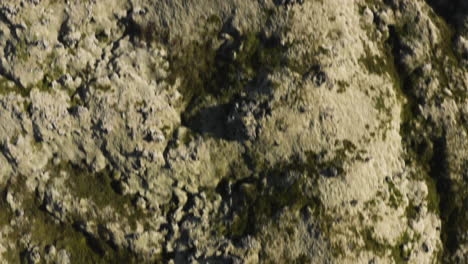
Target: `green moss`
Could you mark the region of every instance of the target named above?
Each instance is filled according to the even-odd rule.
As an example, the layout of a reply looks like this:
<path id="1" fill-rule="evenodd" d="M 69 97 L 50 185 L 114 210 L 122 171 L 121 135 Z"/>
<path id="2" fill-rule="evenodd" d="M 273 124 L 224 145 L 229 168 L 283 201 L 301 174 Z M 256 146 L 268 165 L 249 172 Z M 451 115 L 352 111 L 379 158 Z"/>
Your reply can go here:
<path id="1" fill-rule="evenodd" d="M 52 83 L 54 80 L 51 76 L 46 74 L 47 75 L 44 75 L 43 79 L 38 82 L 38 83 L 29 89 L 32 90 L 33 88 L 37 88 L 39 91 L 46 92 L 50 91 L 52 86 Z"/>
<path id="2" fill-rule="evenodd" d="M 438 214 L 440 214 L 440 196 L 438 192 L 436 182 L 433 178 L 427 176 L 426 180 L 426 184 L 428 188 L 428 193 L 427 197 L 428 209 L 431 212 Z"/>
<path id="3" fill-rule="evenodd" d="M 172 130 L 171 126 L 165 125 L 161 128 L 161 130 L 162 132 L 166 138 L 170 137 L 170 136 L 172 132 Z"/>
<path id="4" fill-rule="evenodd" d="M 417 114 L 417 100 L 414 94 L 412 94 L 411 87 L 415 82 L 414 77 L 410 76 L 400 68 L 396 66 L 399 65 L 394 53 L 398 53 L 398 42 L 405 38 L 410 37 L 416 33 L 411 31 L 411 27 L 398 25 L 391 31 L 390 39 L 384 44 L 382 49 L 386 57 L 386 62 L 381 62 L 385 67 L 390 76 L 394 81 L 394 89 L 398 99 L 402 104 L 400 133 L 402 137 L 403 143 L 407 148 L 407 162 L 422 168 L 415 176 L 426 181 L 429 191 L 427 199 L 429 210 L 434 212 L 438 212 L 439 202 L 439 197 L 434 180 L 429 177 L 428 169 L 427 165 L 433 155 L 432 146 L 426 139 L 419 134 L 416 135 L 414 127 L 419 118 Z M 366 58 L 363 62 L 371 72 L 377 72 L 375 69 L 377 61 L 372 58 Z M 382 100 L 377 97 L 376 108 L 382 111 L 387 111 Z M 390 203 L 396 206 L 400 201 L 399 194 L 392 194 Z M 415 213 L 410 205 L 408 215 L 413 215 Z"/>
<path id="5" fill-rule="evenodd" d="M 58 250 L 65 249 L 69 252 L 73 261 L 77 263 L 108 263 L 114 261 L 119 261 L 124 260 L 128 263 L 137 263 L 126 251 L 115 251 L 108 245 L 95 239 L 86 236 L 82 233 L 77 231 L 71 226 L 67 224 L 57 224 L 46 214 L 36 208 L 35 211 L 39 213 L 34 216 L 34 224 L 31 226 L 32 240 L 39 244 L 42 249 L 47 245 L 54 245 Z"/>
<path id="6" fill-rule="evenodd" d="M 384 59 L 379 56 L 373 55 L 375 56 L 367 55 L 362 57 L 358 60 L 360 64 L 361 64 L 367 69 L 369 73 L 380 75 L 381 75 L 388 72 L 387 60 Z"/>
<path id="7" fill-rule="evenodd" d="M 296 159 L 292 159 L 287 162 L 281 162 L 269 168 L 264 168 L 259 171 L 258 178 L 252 178 L 249 182 L 253 180 L 251 187 L 244 194 L 244 203 L 231 223 L 227 226 L 226 231 L 228 236 L 237 237 L 242 237 L 249 234 L 254 234 L 260 230 L 263 225 L 270 222 L 282 210 L 287 207 L 293 212 L 299 211 L 306 207 L 310 208 L 317 218 L 322 219 L 326 218 L 325 209 L 317 195 L 310 191 L 307 186 L 314 185 L 318 178 L 320 173 L 327 164 L 318 161 L 318 156 L 309 152 L 307 160 L 303 161 Z M 286 183 L 286 173 L 293 172 L 298 175 L 297 178 L 287 180 L 292 182 Z M 325 232 L 329 227 L 327 221 L 323 221 L 321 229 Z M 352 148 L 349 141 L 348 148 Z M 262 184 L 267 181 L 267 185 Z"/>
<path id="8" fill-rule="evenodd" d="M 321 65 L 321 63 L 317 55 L 318 54 L 325 54 L 329 55 L 329 51 L 325 50 L 321 50 L 321 46 L 317 47 L 314 46 L 309 49 L 308 48 L 300 58 L 296 58 L 293 56 L 289 57 L 287 62 L 287 66 L 290 70 L 299 74 L 302 76 L 304 76 L 308 74 L 310 70 L 312 65 Z"/>
<path id="9" fill-rule="evenodd" d="M 212 25 L 221 26 L 223 22 L 222 23 L 222 19 L 218 16 L 214 14 L 213 14 L 209 16 L 207 20 L 207 23 Z"/>
<path id="10" fill-rule="evenodd" d="M 390 206 L 396 209 L 397 209 L 402 205 L 403 201 L 403 196 L 396 186 L 395 185 L 391 180 L 387 181 L 387 182 L 390 194 L 389 200 Z"/>
<path id="11" fill-rule="evenodd" d="M 208 94 L 215 96 L 220 103 L 227 103 L 233 95 L 238 94 L 243 91 L 248 83 L 255 81 L 259 73 L 271 71 L 278 68 L 283 62 L 283 48 L 269 40 L 263 40 L 259 34 L 251 32 L 240 37 L 240 39 L 234 41 L 239 48 L 234 59 L 228 59 L 224 58 L 225 54 L 219 54 L 213 46 L 213 37 L 209 37 L 205 40 L 193 42 L 183 49 L 185 53 L 174 55 L 171 59 L 171 68 L 172 80 L 180 76 L 183 81 L 183 95 L 190 100 L 194 97 L 202 97 Z M 214 31 L 213 33 L 207 33 L 207 36 L 215 35 Z"/>
<path id="12" fill-rule="evenodd" d="M 361 232 L 361 236 L 364 242 L 364 249 L 373 253 L 379 256 L 384 256 L 386 252 L 389 248 L 389 246 L 378 241 L 374 238 L 374 229 L 372 228 L 366 228 Z"/>
<path id="13" fill-rule="evenodd" d="M 182 136 L 181 141 L 184 145 L 187 145 L 195 139 L 195 135 L 191 130 L 187 130 Z"/>
<path id="14" fill-rule="evenodd" d="M 180 79 L 182 83 L 181 87 L 182 93 L 189 102 L 194 96 L 206 94 L 209 86 L 213 86 L 213 77 L 215 70 L 216 53 L 215 46 L 215 40 L 221 29 L 221 25 L 215 17 L 211 16 L 202 26 L 205 32 L 197 39 L 186 45 L 181 39 L 176 39 L 172 40 L 169 51 L 170 73 L 169 82 L 174 83 L 176 79 Z"/>
<path id="15" fill-rule="evenodd" d="M 417 218 L 418 214 L 419 214 L 417 209 L 415 205 L 411 203 L 406 207 L 405 212 L 405 214 L 408 220 L 413 220 Z"/>
<path id="16" fill-rule="evenodd" d="M 407 231 L 406 231 L 401 234 L 401 235 L 398 240 L 398 241 L 395 246 L 393 246 L 391 251 L 393 260 L 396 262 L 394 263 L 401 264 L 406 263 L 410 256 L 411 251 L 404 251 L 403 246 L 407 244 L 412 241 L 412 240 Z"/>
<path id="17" fill-rule="evenodd" d="M 38 245 L 41 251 L 48 245 L 54 245 L 58 250 L 65 249 L 71 254 L 71 259 L 77 263 L 114 263 L 122 261 L 126 263 L 138 263 L 135 257 L 126 250 L 118 250 L 114 249 L 106 243 L 80 232 L 69 222 L 59 223 L 43 209 L 42 201 L 37 198 L 34 193 L 25 192 L 26 176 L 18 175 L 14 182 L 10 182 L 7 187 L 8 190 L 16 195 L 21 194 L 21 206 L 25 218 L 30 220 L 24 224 L 18 221 L 13 232 L 4 238 L 16 243 L 16 249 L 7 251 L 3 256 L 9 263 L 20 263 L 22 260 L 20 253 L 26 250 L 20 243 L 18 238 L 28 234 L 31 234 L 31 241 L 32 245 Z M 5 201 L 5 194 L 3 193 L 0 202 L 0 226 L 4 226 L 12 220 L 17 219 L 16 213 L 12 211 Z M 66 168 L 65 164 L 59 167 Z"/>
<path id="18" fill-rule="evenodd" d="M 292 261 L 292 264 L 305 264 L 312 263 L 312 259 L 308 256 L 303 253 L 301 253 L 297 258 Z"/>
<path id="19" fill-rule="evenodd" d="M 5 199 L 6 194 L 3 190 L 1 193 L 2 196 L 0 200 L 0 227 L 2 227 L 8 224 L 12 218 L 12 216 L 13 216 L 10 208 Z"/>
<path id="20" fill-rule="evenodd" d="M 235 215 L 231 225 L 230 226 L 227 234 L 231 237 L 235 238 L 242 237 L 245 233 L 248 227 L 248 210 L 243 210 L 240 215 Z"/>
<path id="21" fill-rule="evenodd" d="M 342 80 L 338 80 L 340 81 L 337 81 L 338 87 L 339 87 L 337 91 L 339 93 L 344 93 L 346 90 L 350 85 L 350 84 Z"/>
<path id="22" fill-rule="evenodd" d="M 385 257 L 389 252 L 392 258 L 395 263 L 399 264 L 403 263 L 407 263 L 407 259 L 409 256 L 409 252 L 404 252 L 403 247 L 407 243 L 412 241 L 407 231 L 402 232 L 394 246 L 390 244 L 381 242 L 375 239 L 374 236 L 375 230 L 372 228 L 366 228 L 361 232 L 361 236 L 364 242 L 364 249 L 373 253 L 381 257 Z"/>
<path id="23" fill-rule="evenodd" d="M 112 86 L 110 85 L 95 85 L 95 87 L 94 88 L 99 91 L 107 92 L 111 90 L 112 90 Z"/>
<path id="24" fill-rule="evenodd" d="M 96 209 L 100 211 L 107 207 L 111 207 L 114 213 L 126 219 L 132 228 L 135 228 L 138 220 L 144 223 L 144 213 L 132 205 L 132 197 L 122 195 L 118 193 L 118 183 L 112 179 L 112 171 L 107 168 L 97 173 L 90 173 L 87 169 L 78 167 L 67 162 L 63 162 L 58 165 L 49 165 L 48 169 L 51 173 L 51 175 L 58 175 L 62 172 L 66 172 L 68 176 L 66 183 L 69 187 L 69 191 L 77 199 L 81 198 L 88 199 L 96 205 Z M 99 223 L 104 220 L 100 219 L 93 219 Z"/>
<path id="25" fill-rule="evenodd" d="M 108 44 L 110 41 L 110 39 L 108 35 L 106 34 L 104 29 L 99 29 L 101 30 L 96 30 L 96 34 L 95 36 L 97 40 L 101 43 Z"/>
<path id="26" fill-rule="evenodd" d="M 31 89 L 24 88 L 20 86 L 16 83 L 12 81 L 2 77 L 0 77 L 0 95 L 6 95 L 12 93 L 20 95 L 24 97 L 25 97 L 29 96 L 30 90 Z"/>
<path id="27" fill-rule="evenodd" d="M 429 15 L 432 21 L 436 26 L 441 34 L 440 41 L 433 49 L 432 62 L 439 74 L 440 87 L 451 87 L 454 100 L 458 103 L 463 103 L 468 97 L 467 91 L 463 84 L 459 85 L 448 85 L 451 84 L 455 84 L 460 83 L 452 73 L 452 71 L 459 69 L 464 70 L 459 57 L 454 53 L 453 42 L 456 32 L 452 26 L 446 23 L 446 21 L 440 17 L 432 10 L 430 10 Z M 436 50 L 442 50 L 441 57 L 437 56 Z"/>
<path id="28" fill-rule="evenodd" d="M 111 172 L 106 169 L 100 172 L 94 174 L 89 172 L 85 169 L 81 169 L 68 163 L 66 163 L 54 169 L 59 172 L 64 171 L 70 174 L 67 180 L 68 187 L 70 185 L 70 192 L 74 194 L 75 197 L 88 199 L 92 201 L 102 210 L 107 206 L 111 206 L 115 211 L 117 213 L 124 216 L 129 216 L 129 212 L 125 208 L 132 204 L 130 198 L 117 193 L 112 186 L 115 184 L 112 181 Z"/>
<path id="29" fill-rule="evenodd" d="M 442 220 L 442 229 L 443 253 L 437 255 L 435 259 L 441 261 L 444 254 L 449 255 L 458 243 L 456 239 L 457 228 L 462 226 L 462 230 L 466 229 L 458 215 L 458 211 L 463 207 L 460 202 L 456 201 L 458 193 L 452 193 L 450 189 L 451 183 L 446 177 L 446 158 L 443 128 L 438 124 L 423 119 L 418 110 L 418 104 L 437 104 L 435 100 L 443 100 L 443 92 L 438 93 L 432 98 L 425 98 L 423 103 L 414 90 L 414 87 L 424 80 L 419 71 L 409 72 L 403 68 L 400 72 L 400 85 L 402 98 L 405 103 L 402 112 L 402 124 L 400 130 L 404 145 L 407 150 L 406 163 L 418 169 L 411 176 L 417 179 L 424 180 L 428 188 L 428 194 L 426 198 L 428 210 L 440 215 Z M 430 18 L 438 28 L 441 34 L 440 43 L 433 43 L 428 55 L 433 69 L 433 74 L 440 83 L 439 87 L 454 87 L 458 81 L 456 75 L 452 73 L 460 66 L 458 60 L 452 49 L 453 30 L 440 18 L 431 11 L 429 11 Z M 413 40 L 420 33 L 414 31 L 413 21 L 408 22 L 403 21 L 400 25 L 396 26 L 392 33 L 393 39 L 394 52 L 398 52 L 400 41 Z M 463 100 L 466 95 L 466 91 L 453 91 L 455 101 Z M 412 205 L 406 211 L 407 216 L 411 218 L 417 213 Z"/>
<path id="30" fill-rule="evenodd" d="M 385 112 L 389 110 L 390 109 L 386 108 L 385 103 L 385 98 L 382 96 L 377 96 L 379 97 L 375 98 L 375 108 L 380 112 Z"/>
<path id="31" fill-rule="evenodd" d="M 213 137 L 226 137 L 222 121 L 229 105 L 235 97 L 248 92 L 248 87 L 261 81 L 265 74 L 277 70 L 287 62 L 284 55 L 286 48 L 281 46 L 275 38 L 267 38 L 256 32 L 249 32 L 242 35 L 233 34 L 230 40 L 220 40 L 218 36 L 221 30 L 221 26 L 216 19 L 209 19 L 206 23 L 204 33 L 200 38 L 187 44 L 182 42 L 171 45 L 169 51 L 170 73 L 168 80 L 171 84 L 178 80 L 182 81 L 179 88 L 184 98 L 182 120 L 183 124 L 200 133 L 208 134 Z M 212 112 L 207 111 L 215 108 L 219 109 Z M 204 129 L 207 125 L 211 130 Z M 208 122 L 204 120 L 213 120 Z"/>
<path id="32" fill-rule="evenodd" d="M 24 41 L 23 39 L 18 41 L 15 48 L 16 48 L 16 52 L 15 54 L 17 58 L 20 62 L 26 62 L 29 58 L 28 46 L 25 40 Z"/>

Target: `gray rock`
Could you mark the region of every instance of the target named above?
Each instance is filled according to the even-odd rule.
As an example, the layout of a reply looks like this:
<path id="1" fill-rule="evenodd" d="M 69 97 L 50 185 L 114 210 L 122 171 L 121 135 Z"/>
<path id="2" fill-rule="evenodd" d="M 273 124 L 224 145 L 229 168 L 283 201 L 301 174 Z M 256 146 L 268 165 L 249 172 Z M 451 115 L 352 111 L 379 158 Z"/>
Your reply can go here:
<path id="1" fill-rule="evenodd" d="M 109 262 L 174 263 L 357 263 L 361 262 L 390 263 L 392 255 L 411 263 L 431 263 L 441 259 L 448 264 L 465 261 L 468 238 L 464 229 L 467 194 L 468 126 L 466 54 L 464 1 L 319 1 L 275 0 L 257 1 L 237 0 L 215 1 L 70 1 L 30 0 L 0 2 L 0 187 L 0 263 L 15 263 L 22 260 L 32 263 L 75 263 L 84 259 Z M 444 237 L 454 237 L 458 243 L 451 252 L 442 250 L 449 247 Z"/>

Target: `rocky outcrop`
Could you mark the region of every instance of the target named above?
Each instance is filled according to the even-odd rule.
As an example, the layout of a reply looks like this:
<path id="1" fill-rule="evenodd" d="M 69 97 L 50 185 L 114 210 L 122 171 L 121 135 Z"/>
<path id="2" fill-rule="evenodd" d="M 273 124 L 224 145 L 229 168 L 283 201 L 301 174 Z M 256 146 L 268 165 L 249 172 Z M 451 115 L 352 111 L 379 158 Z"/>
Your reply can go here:
<path id="1" fill-rule="evenodd" d="M 5 1 L 0 4 L 0 257 L 2 263 L 466 263 L 468 259 L 467 215 L 468 155 L 468 88 L 466 8 L 464 1 L 407 0 L 251 1 L 238 0 L 218 1 L 154 1 L 138 0 L 66 1 L 42 0 L 38 1 Z"/>

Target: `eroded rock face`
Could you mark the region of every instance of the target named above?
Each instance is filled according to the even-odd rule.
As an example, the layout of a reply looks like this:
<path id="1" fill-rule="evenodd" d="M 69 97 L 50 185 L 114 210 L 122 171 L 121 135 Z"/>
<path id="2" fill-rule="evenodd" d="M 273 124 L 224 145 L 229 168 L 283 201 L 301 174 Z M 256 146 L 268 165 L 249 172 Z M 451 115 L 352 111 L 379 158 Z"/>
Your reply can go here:
<path id="1" fill-rule="evenodd" d="M 249 1 L 239 0 L 217 1 L 62 1 L 44 0 L 40 1 L 5 1 L 0 4 L 0 175 L 0 259 L 2 263 L 434 263 L 464 263 L 468 261 L 467 212 L 468 191 L 468 91 L 466 9 L 464 2 L 405 0 L 381 1 L 361 0 Z M 446 17 L 449 10 L 456 10 L 456 17 Z"/>

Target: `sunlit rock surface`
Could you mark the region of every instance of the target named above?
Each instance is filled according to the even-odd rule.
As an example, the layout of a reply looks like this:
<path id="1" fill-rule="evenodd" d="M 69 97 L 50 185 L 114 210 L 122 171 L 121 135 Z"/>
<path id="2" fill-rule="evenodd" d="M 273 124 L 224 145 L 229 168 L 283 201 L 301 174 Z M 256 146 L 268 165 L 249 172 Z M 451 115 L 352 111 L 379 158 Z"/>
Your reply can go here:
<path id="1" fill-rule="evenodd" d="M 0 263 L 429 263 L 468 263 L 468 37 L 468 5 L 465 1 L 409 0 L 198 0 L 78 0 L 9 0 L 0 2 Z"/>

